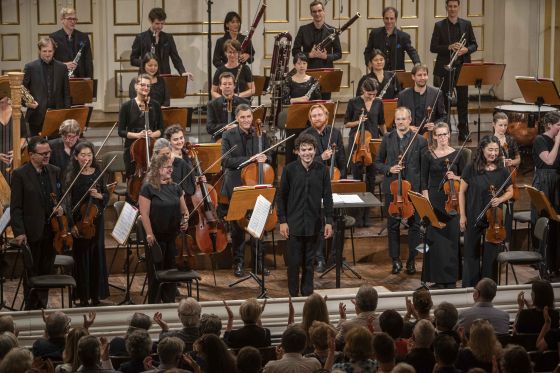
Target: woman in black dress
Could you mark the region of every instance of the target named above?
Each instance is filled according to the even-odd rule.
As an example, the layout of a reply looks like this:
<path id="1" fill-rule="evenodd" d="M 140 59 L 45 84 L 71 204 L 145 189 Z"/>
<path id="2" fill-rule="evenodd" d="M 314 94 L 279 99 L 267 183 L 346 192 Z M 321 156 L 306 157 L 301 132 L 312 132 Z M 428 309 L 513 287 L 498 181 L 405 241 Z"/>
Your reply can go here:
<path id="1" fill-rule="evenodd" d="M 176 156 L 169 141 L 163 137 L 155 141 L 153 149 L 153 156 L 161 155 L 165 155 L 172 159 L 173 170 L 172 175 L 172 181 L 180 185 L 184 192 L 189 196 L 193 195 L 195 190 L 194 179 L 193 173 L 191 172 L 192 168 L 180 157 Z"/>
<path id="2" fill-rule="evenodd" d="M 475 157 L 462 173 L 459 197 L 460 213 L 460 228 L 464 233 L 464 243 L 463 278 L 462 283 L 463 287 L 474 287 L 482 277 L 491 278 L 497 282 L 497 267 L 496 258 L 501 248 L 499 244 L 490 243 L 485 240 L 484 245 L 481 266 L 480 243 L 481 237 L 485 232 L 487 222 L 485 217 L 477 224 L 477 218 L 489 202 L 492 207 L 504 208 L 504 203 L 512 197 L 514 191 L 510 181 L 506 181 L 510 172 L 505 168 L 500 149 L 499 139 L 494 136 L 484 136 L 480 142 Z M 501 195 L 493 197 L 490 192 L 490 187 L 494 186 L 497 192 L 504 184 L 505 186 Z"/>
<path id="3" fill-rule="evenodd" d="M 240 33 L 241 23 L 241 17 L 236 11 L 231 11 L 226 14 L 224 21 L 224 36 L 217 39 L 213 54 L 213 65 L 218 68 L 224 65 L 227 61 L 227 57 L 224 51 L 224 45 L 227 40 L 237 40 L 241 45 L 247 36 Z M 255 53 L 251 42 L 249 42 L 249 46 L 245 52 L 240 54 L 239 59 L 242 63 L 246 62 L 251 63 L 253 62 Z"/>
<path id="4" fill-rule="evenodd" d="M 67 188 L 86 163 L 87 165 L 82 171 L 70 192 L 71 209 L 73 209 L 84 195 L 89 194 L 72 214 L 72 226 L 71 231 L 74 238 L 72 251 L 75 262 L 76 296 L 80 301 L 80 306 L 97 305 L 109 295 L 108 278 L 105 255 L 104 238 L 104 210 L 109 197 L 103 177 L 92 187 L 93 183 L 99 176 L 101 171 L 94 157 L 94 146 L 89 142 L 85 141 L 76 144 L 66 175 Z M 94 205 L 97 212 L 93 220 L 94 236 L 84 228 L 82 212 L 92 211 Z"/>
<path id="5" fill-rule="evenodd" d="M 158 265 L 158 269 L 169 269 L 174 267 L 176 254 L 175 238 L 180 230 L 184 231 L 187 229 L 189 213 L 183 197 L 185 192 L 172 180 L 173 167 L 171 158 L 165 155 L 158 155 L 152 159 L 147 177 L 141 189 L 139 199 L 139 209 L 142 219 L 142 223 L 146 236 L 147 243 L 150 247 L 157 244 L 161 247 L 163 258 L 162 262 Z M 176 284 L 166 284 L 162 286 L 161 299 L 157 299 L 158 282 L 154 278 L 152 258 L 148 249 L 147 261 L 148 293 L 149 303 L 164 302 L 174 302 L 177 289 Z"/>
<path id="6" fill-rule="evenodd" d="M 142 74 L 147 74 L 150 78 L 151 83 L 149 96 L 153 100 L 157 102 L 163 107 L 167 107 L 170 106 L 170 99 L 169 92 L 166 87 L 165 81 L 159 75 L 159 68 L 156 55 L 149 52 L 144 55 L 139 73 Z M 129 98 L 133 100 L 136 96 L 135 84 L 136 82 L 134 77 L 129 84 Z"/>
<path id="7" fill-rule="evenodd" d="M 217 68 L 213 78 L 211 95 L 214 99 L 222 96 L 219 90 L 220 80 L 220 75 L 225 72 L 231 72 L 235 78 L 234 82 L 235 88 L 235 95 L 241 97 L 250 99 L 255 92 L 255 86 L 253 80 L 252 73 L 248 66 L 239 62 L 239 56 L 241 45 L 237 40 L 227 40 L 224 44 L 223 49 L 227 57 L 227 62 L 223 65 Z"/>
<path id="8" fill-rule="evenodd" d="M 368 65 L 369 73 L 361 77 L 357 85 L 356 96 L 360 96 L 362 93 L 362 83 L 368 78 L 372 78 L 379 84 L 379 96 L 386 87 L 385 93 L 382 98 L 385 99 L 392 99 L 396 98 L 401 88 L 400 84 L 396 76 L 393 78 L 396 73 L 384 69 L 386 56 L 380 49 L 374 49 L 372 53 L 371 58 Z"/>
<path id="9" fill-rule="evenodd" d="M 458 277 L 459 232 L 459 216 L 457 211 L 446 212 L 445 205 L 447 198 L 442 186 L 442 180 L 460 180 L 460 174 L 464 168 L 463 157 L 458 156 L 458 151 L 449 145 L 450 137 L 449 125 L 440 121 L 434 129 L 434 141 L 435 147 L 424 153 L 422 157 L 421 172 L 422 194 L 430 201 L 439 220 L 447 225 L 440 230 L 428 226 L 427 237 L 429 248 L 426 254 L 424 273 L 424 281 L 435 282 L 433 288 L 454 288 Z M 457 195 L 460 190 L 456 190 Z"/>

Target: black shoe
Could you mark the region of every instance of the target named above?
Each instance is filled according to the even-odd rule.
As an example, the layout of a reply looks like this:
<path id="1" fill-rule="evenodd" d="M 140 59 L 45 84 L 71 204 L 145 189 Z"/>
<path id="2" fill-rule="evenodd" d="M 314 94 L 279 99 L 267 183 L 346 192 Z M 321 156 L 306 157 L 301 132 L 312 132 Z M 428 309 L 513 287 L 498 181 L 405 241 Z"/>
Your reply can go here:
<path id="1" fill-rule="evenodd" d="M 325 262 L 321 260 L 320 262 L 319 260 L 315 268 L 315 272 L 319 273 L 323 273 L 326 269 L 325 264 Z"/>
<path id="2" fill-rule="evenodd" d="M 402 268 L 402 264 L 400 260 L 393 260 L 392 265 L 392 274 L 397 274 L 401 272 Z"/>
<path id="3" fill-rule="evenodd" d="M 416 273 L 415 263 L 413 259 L 412 261 L 407 261 L 406 268 L 406 272 L 408 275 L 412 275 Z"/>
<path id="4" fill-rule="evenodd" d="M 243 264 L 241 263 L 239 263 L 235 265 L 234 274 L 237 277 L 243 277 L 244 275 Z"/>
<path id="5" fill-rule="evenodd" d="M 264 271 L 262 270 L 262 266 L 260 265 L 258 265 L 257 268 L 257 274 L 261 274 L 261 271 L 262 273 L 263 271 L 265 276 L 269 276 L 270 274 L 270 272 L 265 266 Z"/>

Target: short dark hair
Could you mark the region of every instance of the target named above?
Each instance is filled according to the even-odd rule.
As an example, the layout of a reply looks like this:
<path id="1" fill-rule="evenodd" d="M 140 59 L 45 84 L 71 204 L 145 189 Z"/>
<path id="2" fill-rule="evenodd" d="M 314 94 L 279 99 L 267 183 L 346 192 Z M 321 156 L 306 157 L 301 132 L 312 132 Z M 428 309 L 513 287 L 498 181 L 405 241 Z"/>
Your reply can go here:
<path id="1" fill-rule="evenodd" d="M 239 20 L 241 26 L 241 19 L 240 15 L 236 12 L 235 11 L 231 11 L 227 13 L 224 20 L 224 32 L 228 32 L 227 23 L 231 22 L 232 21 L 236 18 Z"/>
<path id="2" fill-rule="evenodd" d="M 41 145 L 48 144 L 48 140 L 46 138 L 38 136 L 34 136 L 30 138 L 28 142 L 28 151 L 35 154 L 37 145 Z"/>
<path id="3" fill-rule="evenodd" d="M 181 356 L 185 347 L 185 345 L 183 341 L 177 337 L 166 337 L 159 341 L 157 349 L 161 362 L 167 364 L 172 364 L 177 362 L 177 357 Z"/>
<path id="4" fill-rule="evenodd" d="M 517 345 L 508 345 L 503 352 L 499 363 L 500 363 L 501 370 L 503 373 L 524 372 L 533 372 L 533 368 L 530 357 L 524 347 Z"/>
<path id="5" fill-rule="evenodd" d="M 295 65 L 299 59 L 300 60 L 306 62 L 310 61 L 309 60 L 307 56 L 302 52 L 298 52 L 293 58 L 293 64 Z"/>
<path id="6" fill-rule="evenodd" d="M 8 332 L 15 333 L 15 324 L 12 316 L 7 314 L 5 314 L 0 316 L 0 333 Z"/>
<path id="7" fill-rule="evenodd" d="M 384 52 L 383 53 L 380 49 L 374 48 L 376 49 L 373 49 L 372 53 L 371 53 L 369 61 L 372 61 L 375 57 L 379 55 L 381 56 L 385 59 L 387 59 L 387 57 Z"/>
<path id="8" fill-rule="evenodd" d="M 287 328 L 282 334 L 281 343 L 283 350 L 287 353 L 302 353 L 306 347 L 307 337 L 305 332 L 301 326 L 297 325 L 292 325 Z"/>
<path id="9" fill-rule="evenodd" d="M 180 124 L 173 124 L 165 129 L 164 133 L 164 137 L 168 140 L 175 134 L 181 132 L 179 133 L 183 133 L 184 136 L 184 131 Z"/>
<path id="10" fill-rule="evenodd" d="M 70 325 L 70 318 L 66 314 L 61 311 L 55 311 L 47 316 L 45 324 L 45 329 L 47 334 L 50 338 L 61 337 L 65 336 L 69 329 Z"/>
<path id="11" fill-rule="evenodd" d="M 146 330 L 141 329 L 137 329 L 128 335 L 125 342 L 126 350 L 131 358 L 134 360 L 141 360 L 150 354 L 152 347 L 152 341 L 150 336 Z"/>
<path id="12" fill-rule="evenodd" d="M 460 5 L 460 0 L 447 0 L 445 1 L 446 5 L 447 6 L 450 1 L 455 1 L 459 4 L 457 5 Z"/>
<path id="13" fill-rule="evenodd" d="M 362 311 L 368 312 L 376 310 L 378 302 L 378 294 L 376 290 L 373 286 L 369 285 L 361 285 L 357 293 L 355 298 L 356 304 L 360 309 Z"/>
<path id="14" fill-rule="evenodd" d="M 394 341 L 392 337 L 386 333 L 379 333 L 374 335 L 373 342 L 373 351 L 375 355 L 376 360 L 382 363 L 387 363 L 391 362 L 395 360 L 395 345 Z"/>
<path id="15" fill-rule="evenodd" d="M 235 82 L 235 77 L 232 72 L 227 71 L 220 74 L 218 80 L 220 85 L 224 78 L 230 78 L 234 80 Z"/>
<path id="16" fill-rule="evenodd" d="M 92 367 L 97 365 L 99 361 L 100 357 L 100 345 L 99 341 L 97 337 L 92 335 L 87 335 L 82 337 L 81 337 L 78 343 L 78 356 L 84 367 Z"/>
<path id="17" fill-rule="evenodd" d="M 485 301 L 489 302 L 493 300 L 496 295 L 497 289 L 497 285 L 495 281 L 491 279 L 486 277 L 481 279 L 477 284 L 475 289 L 479 292 L 480 297 Z"/>
<path id="18" fill-rule="evenodd" d="M 317 149 L 317 144 L 316 140 L 312 135 L 303 133 L 296 138 L 294 146 L 296 150 L 300 150 L 299 149 L 302 144 L 312 145 L 314 149 Z"/>
<path id="19" fill-rule="evenodd" d="M 241 111 L 246 111 L 251 110 L 251 107 L 247 104 L 240 104 L 236 107 L 235 111 L 235 115 L 239 115 L 237 114 Z"/>
<path id="20" fill-rule="evenodd" d="M 237 40 L 233 39 L 229 39 L 224 43 L 223 47 L 223 51 L 226 52 L 227 52 L 228 47 L 230 47 L 234 48 L 237 52 L 241 51 L 241 43 Z"/>
<path id="21" fill-rule="evenodd" d="M 148 16 L 151 22 L 153 22 L 156 20 L 165 21 L 167 17 L 165 12 L 163 8 L 155 7 L 157 8 L 152 8 L 149 13 Z"/>
<path id="22" fill-rule="evenodd" d="M 159 75 L 159 62 L 157 57 L 154 53 L 148 52 L 146 53 L 145 53 L 142 59 L 140 70 L 140 73 L 144 74 L 145 72 L 146 74 L 145 66 L 150 60 L 154 60 L 158 62 L 158 70 L 155 75 Z"/>
<path id="23" fill-rule="evenodd" d="M 449 365 L 453 365 L 457 358 L 458 352 L 458 347 L 457 343 L 454 338 L 449 335 L 445 334 L 438 334 L 433 343 L 434 354 L 437 361 L 447 366 Z"/>
<path id="24" fill-rule="evenodd" d="M 430 292 L 427 290 L 422 288 L 413 292 L 412 301 L 415 308 L 418 312 L 425 314 L 429 312 L 433 305 L 433 304 Z"/>
<path id="25" fill-rule="evenodd" d="M 532 282 L 533 305 L 542 311 L 547 305 L 549 308 L 549 312 L 552 312 L 554 305 L 554 291 L 549 281 L 538 279 Z"/>
<path id="26" fill-rule="evenodd" d="M 397 9 L 396 8 L 391 6 L 388 6 L 384 8 L 382 12 L 382 14 L 383 18 L 388 11 L 393 11 L 395 15 L 395 18 L 398 18 L 398 14 L 399 14 Z"/>
<path id="27" fill-rule="evenodd" d="M 311 2 L 309 6 L 311 11 L 311 8 L 317 5 L 321 5 L 324 11 L 324 3 L 320 0 L 315 0 Z"/>
<path id="28" fill-rule="evenodd" d="M 259 350 L 251 346 L 247 346 L 240 349 L 237 355 L 236 362 L 237 367 L 239 372 L 248 373 L 257 373 L 261 371 L 262 362 L 262 358 Z"/>
<path id="29" fill-rule="evenodd" d="M 420 63 L 414 65 L 411 71 L 411 74 L 414 75 L 419 71 L 425 71 L 428 75 L 429 73 L 429 69 L 427 65 L 425 64 Z"/>
<path id="30" fill-rule="evenodd" d="M 543 116 L 542 122 L 545 129 L 546 129 L 547 125 L 553 125 L 559 122 L 560 120 L 560 112 L 558 111 L 551 111 L 547 113 Z"/>
<path id="31" fill-rule="evenodd" d="M 379 322 L 381 330 L 389 335 L 394 339 L 399 338 L 401 334 L 404 327 L 404 322 L 402 317 L 396 310 L 392 309 L 388 309 L 383 312 L 379 317 Z"/>
<path id="32" fill-rule="evenodd" d="M 222 323 L 220 318 L 214 314 L 202 314 L 200 320 L 199 328 L 200 334 L 214 334 L 220 337 L 222 327 Z"/>
<path id="33" fill-rule="evenodd" d="M 457 323 L 458 319 L 458 312 L 455 306 L 448 302 L 442 302 L 435 308 L 434 312 L 435 324 L 439 331 L 449 331 L 453 329 Z"/>
<path id="34" fill-rule="evenodd" d="M 135 312 L 132 316 L 129 323 L 130 326 L 133 327 L 146 330 L 149 330 L 152 325 L 152 321 L 150 317 L 147 315 L 143 313 L 139 312 Z"/>
<path id="35" fill-rule="evenodd" d="M 366 78 L 363 82 L 361 87 L 362 91 L 363 91 L 374 92 L 372 91 L 378 92 L 379 90 L 379 83 L 375 80 L 372 78 Z"/>

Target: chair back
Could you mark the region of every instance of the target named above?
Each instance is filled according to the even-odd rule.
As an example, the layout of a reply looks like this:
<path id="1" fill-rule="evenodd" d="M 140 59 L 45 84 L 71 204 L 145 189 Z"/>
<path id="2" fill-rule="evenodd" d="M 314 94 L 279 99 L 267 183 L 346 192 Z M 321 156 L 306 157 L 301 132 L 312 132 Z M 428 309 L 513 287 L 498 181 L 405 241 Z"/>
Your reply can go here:
<path id="1" fill-rule="evenodd" d="M 546 217 L 539 217 L 535 225 L 534 231 L 534 235 L 538 240 L 543 241 L 547 239 L 548 235 L 549 223 L 549 219 Z"/>
<path id="2" fill-rule="evenodd" d="M 113 163 L 109 167 L 107 171 L 108 173 L 125 172 L 125 167 L 123 155 L 123 151 L 111 151 L 104 154 L 102 158 L 102 164 L 104 168 L 115 155 L 116 157 Z"/>
<path id="3" fill-rule="evenodd" d="M 113 205 L 115 209 L 117 217 L 117 220 L 124 207 L 125 201 L 119 201 L 121 200 L 117 201 L 113 204 Z"/>

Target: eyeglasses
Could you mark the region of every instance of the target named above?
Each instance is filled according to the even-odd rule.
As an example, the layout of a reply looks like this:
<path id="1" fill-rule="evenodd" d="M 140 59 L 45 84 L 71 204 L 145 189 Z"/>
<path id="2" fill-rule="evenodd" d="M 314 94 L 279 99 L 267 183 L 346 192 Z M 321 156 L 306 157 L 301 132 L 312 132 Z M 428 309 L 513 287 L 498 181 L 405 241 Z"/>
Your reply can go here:
<path id="1" fill-rule="evenodd" d="M 438 134 L 435 134 L 436 137 L 444 137 L 449 135 L 449 133 L 442 133 Z"/>
<path id="2" fill-rule="evenodd" d="M 49 151 L 40 153 L 39 152 L 33 153 L 42 157 L 47 157 L 51 155 L 51 151 Z"/>
<path id="3" fill-rule="evenodd" d="M 73 22 L 77 22 L 78 20 L 78 18 L 74 17 L 67 17 L 63 19 Z"/>

